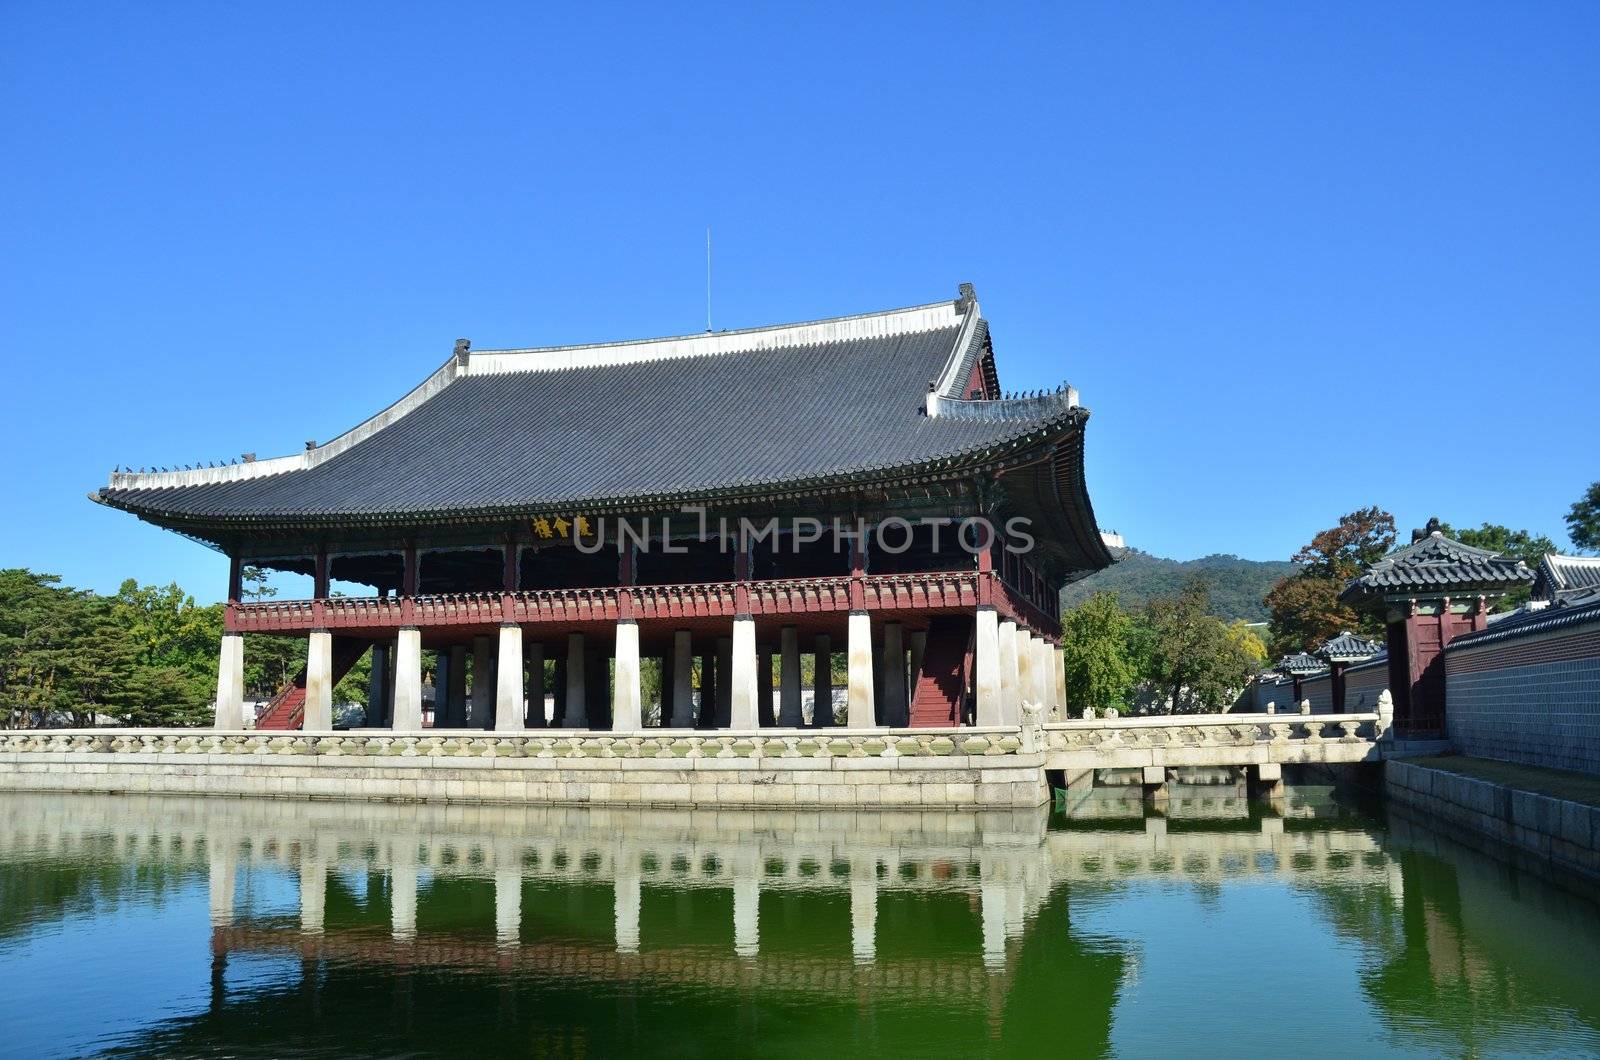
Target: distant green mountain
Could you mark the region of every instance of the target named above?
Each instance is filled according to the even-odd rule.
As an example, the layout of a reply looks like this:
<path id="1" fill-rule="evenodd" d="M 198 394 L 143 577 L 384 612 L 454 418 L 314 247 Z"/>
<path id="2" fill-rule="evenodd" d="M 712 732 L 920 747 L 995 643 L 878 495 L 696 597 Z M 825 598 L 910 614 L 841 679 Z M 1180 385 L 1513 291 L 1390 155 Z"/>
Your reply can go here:
<path id="1" fill-rule="evenodd" d="M 1226 620 L 1242 618 L 1250 622 L 1264 622 L 1269 616 L 1261 600 L 1279 579 L 1297 570 L 1289 561 L 1254 561 L 1220 553 L 1189 561 L 1180 561 L 1158 557 L 1133 549 L 1115 550 L 1122 558 L 1111 567 L 1066 587 L 1062 594 L 1063 607 L 1071 607 L 1098 591 L 1116 592 L 1124 609 L 1139 609 L 1150 599 L 1177 593 L 1188 580 L 1199 575 L 1209 583 L 1213 614 Z"/>

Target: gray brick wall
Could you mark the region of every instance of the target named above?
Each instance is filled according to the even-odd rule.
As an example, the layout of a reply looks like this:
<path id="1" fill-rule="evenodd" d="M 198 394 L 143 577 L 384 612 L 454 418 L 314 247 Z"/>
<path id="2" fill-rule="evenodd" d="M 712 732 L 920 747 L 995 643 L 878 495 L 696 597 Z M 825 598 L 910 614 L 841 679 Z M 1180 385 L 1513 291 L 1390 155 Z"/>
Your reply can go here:
<path id="1" fill-rule="evenodd" d="M 1469 755 L 1600 774 L 1600 654 L 1589 652 L 1583 657 L 1550 659 L 1588 631 L 1580 627 L 1541 637 L 1530 637 L 1510 642 L 1495 657 L 1504 664 L 1491 669 L 1471 668 L 1462 661 L 1486 649 L 1447 654 L 1447 714 L 1449 734 L 1459 752 Z"/>
<path id="2" fill-rule="evenodd" d="M 1333 713 L 1331 675 L 1323 675 L 1305 680 L 1302 685 L 1301 699 L 1310 701 L 1312 714 Z M 1298 703 L 1292 709 L 1299 710 Z"/>

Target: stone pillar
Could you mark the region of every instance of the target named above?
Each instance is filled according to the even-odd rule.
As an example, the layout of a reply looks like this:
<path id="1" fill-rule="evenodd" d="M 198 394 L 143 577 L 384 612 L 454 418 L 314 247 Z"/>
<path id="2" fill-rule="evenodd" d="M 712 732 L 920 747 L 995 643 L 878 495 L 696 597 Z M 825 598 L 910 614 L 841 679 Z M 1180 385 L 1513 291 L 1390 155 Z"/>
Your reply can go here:
<path id="1" fill-rule="evenodd" d="M 729 682 L 729 727 L 736 730 L 751 730 L 759 728 L 757 657 L 755 638 L 755 624 L 751 616 L 735 617 L 733 624 L 733 635 L 729 642 L 731 678 Z"/>
<path id="2" fill-rule="evenodd" d="M 488 724 L 494 701 L 494 686 L 491 680 L 494 640 L 485 634 L 473 637 L 473 653 L 472 676 L 469 712 L 465 722 L 467 728 L 483 728 Z"/>
<path id="3" fill-rule="evenodd" d="M 585 670 L 585 639 L 582 633 L 570 633 L 567 640 L 566 681 L 566 700 L 563 724 L 566 728 L 587 728 L 589 724 L 586 705 Z"/>
<path id="4" fill-rule="evenodd" d="M 314 630 L 309 634 L 302 730 L 309 733 L 329 733 L 333 728 L 332 705 L 333 682 L 332 667 L 332 634 L 326 630 Z"/>
<path id="5" fill-rule="evenodd" d="M 834 725 L 831 670 L 831 637 L 826 634 L 816 636 L 814 650 L 814 684 L 813 727 L 830 727 Z"/>
<path id="6" fill-rule="evenodd" d="M 780 634 L 780 685 L 777 724 L 786 728 L 798 728 L 804 725 L 801 698 L 801 663 L 797 629 L 793 626 L 784 626 Z"/>
<path id="7" fill-rule="evenodd" d="M 452 728 L 464 727 L 466 722 L 467 683 L 467 647 L 462 643 L 450 647 L 449 684 L 445 717 L 445 727 Z"/>
<path id="8" fill-rule="evenodd" d="M 742 958 L 753 958 L 759 955 L 759 880 L 754 866 L 747 866 L 734 872 L 733 891 L 734 946 L 736 955 Z"/>
<path id="9" fill-rule="evenodd" d="M 637 954 L 640 946 L 641 883 L 637 855 L 619 851 L 614 858 L 614 896 L 615 942 L 617 953 Z"/>
<path id="10" fill-rule="evenodd" d="M 302 846 L 299 862 L 300 894 L 300 930 L 304 933 L 322 934 L 324 928 L 326 887 L 326 865 L 323 858 Z"/>
<path id="11" fill-rule="evenodd" d="M 517 946 L 520 942 L 521 917 L 522 880 L 519 870 L 514 864 L 508 867 L 497 866 L 494 876 L 496 938 L 497 946 L 504 948 Z"/>
<path id="12" fill-rule="evenodd" d="M 981 606 L 977 609 L 974 659 L 975 675 L 976 725 L 984 727 L 1002 726 L 1004 714 L 999 626 L 995 609 L 991 606 Z"/>
<path id="13" fill-rule="evenodd" d="M 546 702 L 544 644 L 537 642 L 525 645 L 525 655 L 527 718 L 528 726 L 536 728 L 546 728 L 549 724 L 546 713 Z"/>
<path id="14" fill-rule="evenodd" d="M 415 840 L 407 838 L 394 841 L 390 856 L 391 936 L 395 941 L 412 941 L 417 935 L 416 922 L 418 878 Z"/>
<path id="15" fill-rule="evenodd" d="M 758 724 L 762 727 L 774 727 L 776 723 L 774 704 L 774 692 L 772 679 L 774 652 L 769 645 L 763 645 L 757 651 L 756 683 Z"/>
<path id="16" fill-rule="evenodd" d="M 395 662 L 394 703 L 391 727 L 394 732 L 421 732 L 423 727 L 421 677 L 421 631 L 414 627 L 405 627 L 398 630 Z M 439 690 L 436 686 L 435 724 L 438 724 L 438 700 Z"/>
<path id="17" fill-rule="evenodd" d="M 685 629 L 674 632 L 673 655 L 673 684 L 670 690 L 670 724 L 672 728 L 692 729 L 695 724 L 695 711 L 693 697 L 693 661 L 691 633 Z"/>
<path id="18" fill-rule="evenodd" d="M 865 858 L 852 859 L 850 880 L 851 930 L 852 955 L 856 964 L 873 964 L 876 958 L 876 934 L 878 887 L 875 861 Z"/>
<path id="19" fill-rule="evenodd" d="M 978 708 L 978 725 L 1001 725 L 1005 712 L 1005 694 L 1000 676 L 1002 672 L 1002 657 L 1000 653 L 1000 624 L 994 607 L 978 607 L 978 630 L 973 640 L 973 682 Z"/>
<path id="20" fill-rule="evenodd" d="M 998 647 L 1001 694 L 1001 711 L 999 724 L 1003 726 L 1020 724 L 1020 699 L 1018 679 L 1018 654 L 1017 650 L 1018 630 L 1015 622 L 1009 618 L 998 622 Z"/>
<path id="21" fill-rule="evenodd" d="M 612 730 L 631 732 L 643 728 L 638 625 L 634 619 L 620 619 L 616 627 L 612 708 Z"/>
<path id="22" fill-rule="evenodd" d="M 370 727 L 383 727 L 391 722 L 389 715 L 390 696 L 389 647 L 385 642 L 373 643 L 370 652 L 370 668 L 366 725 Z"/>
<path id="23" fill-rule="evenodd" d="M 218 730 L 241 730 L 245 728 L 243 667 L 243 636 L 236 633 L 225 633 L 221 639 L 216 702 L 214 717 L 214 728 Z"/>
<path id="24" fill-rule="evenodd" d="M 235 918 L 235 893 L 237 869 L 237 845 L 231 837 L 216 836 L 208 837 L 209 887 L 210 922 L 214 927 L 231 926 Z"/>
<path id="25" fill-rule="evenodd" d="M 718 637 L 716 645 L 716 676 L 713 720 L 713 728 L 730 728 L 732 715 L 733 671 L 733 641 L 731 637 Z"/>
<path id="26" fill-rule="evenodd" d="M 1064 647 L 1058 644 L 1052 650 L 1052 672 L 1055 693 L 1054 700 L 1056 710 L 1055 715 L 1058 720 L 1065 720 L 1068 716 L 1068 709 L 1064 670 Z"/>
<path id="27" fill-rule="evenodd" d="M 876 722 L 873 680 L 873 665 L 870 617 L 866 611 L 852 611 L 848 617 L 848 691 L 847 726 L 853 729 L 874 727 Z"/>
<path id="28" fill-rule="evenodd" d="M 1019 702 L 1037 703 L 1037 683 L 1035 675 L 1037 656 L 1035 639 L 1029 631 L 1019 627 L 1016 633 L 1016 653 L 1018 673 Z M 1007 724 L 1020 724 L 1021 715 L 1019 706 L 1019 714 Z"/>
<path id="29" fill-rule="evenodd" d="M 1055 658 L 1053 647 L 1048 640 L 1041 636 L 1035 640 L 1035 678 L 1039 692 L 1039 700 L 1047 715 L 1053 711 L 1055 699 L 1055 680 L 1052 672 Z"/>
<path id="30" fill-rule="evenodd" d="M 883 663 L 884 685 L 880 691 L 885 700 L 882 712 L 883 725 L 902 728 L 908 725 L 906 677 L 906 657 L 902 624 L 898 622 L 883 623 Z"/>
<path id="31" fill-rule="evenodd" d="M 500 626 L 494 721 L 495 731 L 522 731 L 525 727 L 524 675 L 523 632 L 520 626 L 513 623 L 507 623 Z"/>

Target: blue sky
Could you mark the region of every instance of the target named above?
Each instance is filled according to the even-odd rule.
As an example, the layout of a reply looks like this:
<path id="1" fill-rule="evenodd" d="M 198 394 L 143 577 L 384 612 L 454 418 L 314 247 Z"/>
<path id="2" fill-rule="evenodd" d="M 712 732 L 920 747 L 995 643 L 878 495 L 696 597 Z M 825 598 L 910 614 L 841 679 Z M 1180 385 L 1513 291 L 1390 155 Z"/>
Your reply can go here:
<path id="1" fill-rule="evenodd" d="M 1561 515 L 1600 470 L 1592 407 L 1600 390 L 1600 73 L 1597 4 L 1444 5 L 1206 4 L 975 6 L 61 3 L 11 1 L 0 15 L 0 232 L 2 486 L 12 516 L 0 522 L 0 566 L 26 565 L 92 588 L 176 578 L 206 600 L 222 592 L 223 561 L 206 549 L 85 501 L 114 464 L 155 465 L 291 452 L 349 427 L 414 385 L 465 335 L 477 346 L 536 345 L 690 332 L 704 328 L 704 227 L 716 230 L 715 324 L 732 328 L 929 302 L 976 284 L 1009 388 L 1074 383 L 1091 409 L 1087 471 L 1101 523 L 1158 555 L 1283 557 L 1346 510 L 1379 503 L 1410 528 L 1436 514 L 1458 525 L 1493 520 L 1565 537 Z"/>

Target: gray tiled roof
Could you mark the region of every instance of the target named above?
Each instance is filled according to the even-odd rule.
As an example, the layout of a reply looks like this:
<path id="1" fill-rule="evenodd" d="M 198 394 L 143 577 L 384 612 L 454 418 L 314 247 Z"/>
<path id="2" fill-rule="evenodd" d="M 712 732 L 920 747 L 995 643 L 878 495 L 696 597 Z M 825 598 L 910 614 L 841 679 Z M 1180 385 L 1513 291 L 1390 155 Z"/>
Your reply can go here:
<path id="1" fill-rule="evenodd" d="M 1553 600 L 1571 593 L 1600 588 L 1600 557 L 1583 557 L 1549 553 L 1544 556 L 1537 569 L 1533 592 L 1534 599 Z"/>
<path id="2" fill-rule="evenodd" d="M 1315 655 L 1323 660 L 1343 662 L 1347 661 L 1366 660 L 1377 654 L 1382 646 L 1377 641 L 1346 631 L 1326 641 L 1316 649 Z"/>
<path id="3" fill-rule="evenodd" d="M 1019 447 L 1060 443 L 1057 453 L 1074 463 L 1077 496 L 1062 488 L 1059 499 L 1092 531 L 1092 512 L 1081 489 L 1081 429 L 1089 414 L 1065 393 L 1020 400 L 957 403 L 949 415 L 927 415 L 930 382 L 957 364 L 969 369 L 986 334 L 981 320 L 963 318 L 966 303 L 938 304 L 880 315 L 794 326 L 805 340 L 781 344 L 768 329 L 629 344 L 514 351 L 465 351 L 396 406 L 301 461 L 296 457 L 211 471 L 117 475 L 94 499 L 173 527 L 330 524 L 346 519 L 495 515 L 629 503 L 673 505 L 707 496 L 883 479 L 911 471 L 954 471 Z M 1088 559 L 1098 567 L 1110 561 L 1096 535 Z"/>
<path id="4" fill-rule="evenodd" d="M 1288 674 L 1302 676 L 1306 674 L 1318 672 L 1326 669 L 1326 664 L 1320 659 L 1312 655 L 1303 652 L 1285 656 L 1275 665 L 1275 669 Z"/>
<path id="5" fill-rule="evenodd" d="M 1348 603 L 1410 592 L 1485 590 L 1506 590 L 1532 581 L 1534 575 L 1520 559 L 1465 545 L 1435 531 L 1413 544 L 1390 553 L 1344 587 L 1339 598 Z"/>
<path id="6" fill-rule="evenodd" d="M 1600 587 L 1576 591 L 1543 607 L 1533 608 L 1526 606 L 1481 630 L 1462 635 L 1452 640 L 1444 651 L 1449 652 L 1522 637 L 1589 622 L 1600 622 Z"/>

